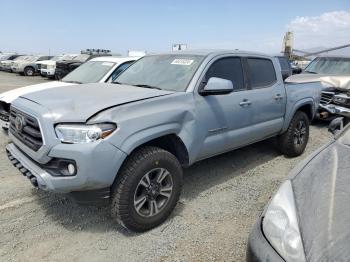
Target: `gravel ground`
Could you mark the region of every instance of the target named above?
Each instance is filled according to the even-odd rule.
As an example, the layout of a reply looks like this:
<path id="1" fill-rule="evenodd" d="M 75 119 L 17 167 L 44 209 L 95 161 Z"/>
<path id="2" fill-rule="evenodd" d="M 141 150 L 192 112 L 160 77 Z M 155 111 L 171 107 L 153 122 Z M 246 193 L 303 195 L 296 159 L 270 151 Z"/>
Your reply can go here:
<path id="1" fill-rule="evenodd" d="M 306 152 L 298 158 L 286 158 L 277 152 L 274 138 L 208 160 L 202 161 L 185 170 L 184 187 L 182 197 L 171 217 L 164 224 L 149 232 L 141 234 L 129 233 L 113 223 L 107 207 L 93 207 L 79 206 L 63 196 L 44 192 L 34 189 L 30 184 L 10 163 L 7 159 L 4 148 L 8 141 L 4 133 L 0 132 L 0 261 L 244 261 L 247 240 L 250 229 L 261 212 L 265 204 L 291 169 L 314 150 L 327 142 L 330 138 L 324 124 L 317 124 L 311 127 L 311 133 Z M 15 87 L 47 81 L 39 77 L 26 77 L 0 72 L 0 93 Z"/>

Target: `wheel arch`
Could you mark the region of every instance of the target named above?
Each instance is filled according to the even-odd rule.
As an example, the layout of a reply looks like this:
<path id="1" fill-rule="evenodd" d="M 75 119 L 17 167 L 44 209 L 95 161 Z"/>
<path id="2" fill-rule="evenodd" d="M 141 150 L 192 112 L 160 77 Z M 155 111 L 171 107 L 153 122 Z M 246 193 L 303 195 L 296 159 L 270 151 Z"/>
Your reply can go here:
<path id="1" fill-rule="evenodd" d="M 289 111 L 290 113 L 286 116 L 284 125 L 281 133 L 285 132 L 294 116 L 297 111 L 301 111 L 305 113 L 308 117 L 310 121 L 312 121 L 314 117 L 316 110 L 315 111 L 314 100 L 311 98 L 306 98 L 302 100 L 301 100 L 294 104 L 294 106 Z"/>
<path id="2" fill-rule="evenodd" d="M 189 164 L 189 153 L 187 148 L 185 144 L 181 138 L 175 133 L 167 133 L 169 134 L 164 134 L 154 137 L 149 137 L 141 142 L 136 143 L 129 148 L 126 153 L 130 156 L 131 154 L 137 150 L 142 147 L 149 146 L 153 146 L 158 147 L 170 152 L 171 153 L 176 157 L 182 166 L 188 166 Z"/>

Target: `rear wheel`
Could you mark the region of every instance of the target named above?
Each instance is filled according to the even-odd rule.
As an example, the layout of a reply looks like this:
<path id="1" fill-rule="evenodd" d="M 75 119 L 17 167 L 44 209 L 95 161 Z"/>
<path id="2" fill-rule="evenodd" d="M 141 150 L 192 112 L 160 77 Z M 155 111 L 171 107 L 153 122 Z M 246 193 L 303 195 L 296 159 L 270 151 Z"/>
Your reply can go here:
<path id="1" fill-rule="evenodd" d="M 301 155 L 304 151 L 308 142 L 309 134 L 309 121 L 308 117 L 305 113 L 301 111 L 297 111 L 292 119 L 286 132 L 278 137 L 278 142 L 281 152 L 287 156 L 291 157 L 295 157 Z"/>
<path id="2" fill-rule="evenodd" d="M 32 67 L 28 67 L 24 68 L 24 75 L 27 76 L 34 76 L 35 72 L 34 68 Z"/>
<path id="3" fill-rule="evenodd" d="M 134 152 L 124 164 L 112 189 L 112 199 L 111 208 L 112 216 L 123 226 L 133 231 L 142 232 L 153 228 L 159 225 L 167 219 L 176 205 L 181 192 L 182 184 L 182 168 L 176 157 L 169 152 L 157 147 L 144 147 Z"/>

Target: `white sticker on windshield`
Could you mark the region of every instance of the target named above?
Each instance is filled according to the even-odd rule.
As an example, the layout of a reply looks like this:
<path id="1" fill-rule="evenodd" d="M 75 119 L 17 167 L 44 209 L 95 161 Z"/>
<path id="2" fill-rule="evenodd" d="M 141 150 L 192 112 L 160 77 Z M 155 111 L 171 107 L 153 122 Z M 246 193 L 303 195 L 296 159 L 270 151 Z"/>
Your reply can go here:
<path id="1" fill-rule="evenodd" d="M 102 64 L 103 66 L 107 66 L 111 67 L 115 64 L 114 63 L 108 62 L 103 62 Z"/>
<path id="2" fill-rule="evenodd" d="M 190 65 L 192 64 L 194 60 L 186 59 L 174 59 L 171 64 L 176 65 Z"/>

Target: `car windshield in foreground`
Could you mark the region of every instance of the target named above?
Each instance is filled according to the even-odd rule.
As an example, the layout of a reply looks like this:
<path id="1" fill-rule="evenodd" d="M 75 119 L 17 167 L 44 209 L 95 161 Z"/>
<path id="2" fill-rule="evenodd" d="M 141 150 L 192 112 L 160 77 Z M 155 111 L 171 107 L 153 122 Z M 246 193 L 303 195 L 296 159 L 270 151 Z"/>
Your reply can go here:
<path id="1" fill-rule="evenodd" d="M 76 83 L 94 83 L 98 82 L 114 67 L 115 63 L 111 62 L 97 61 L 88 61 L 77 68 L 62 79 L 63 82 Z"/>
<path id="2" fill-rule="evenodd" d="M 173 91 L 185 91 L 189 83 L 204 57 L 197 55 L 178 55 L 173 54 L 169 55 L 157 55 L 147 56 L 142 58 L 133 64 L 121 74 L 113 83 L 123 84 L 149 88 Z"/>
<path id="3" fill-rule="evenodd" d="M 350 58 L 332 57 L 320 57 L 315 59 L 305 68 L 305 72 L 309 73 L 320 74 L 342 75 L 350 75 Z"/>

